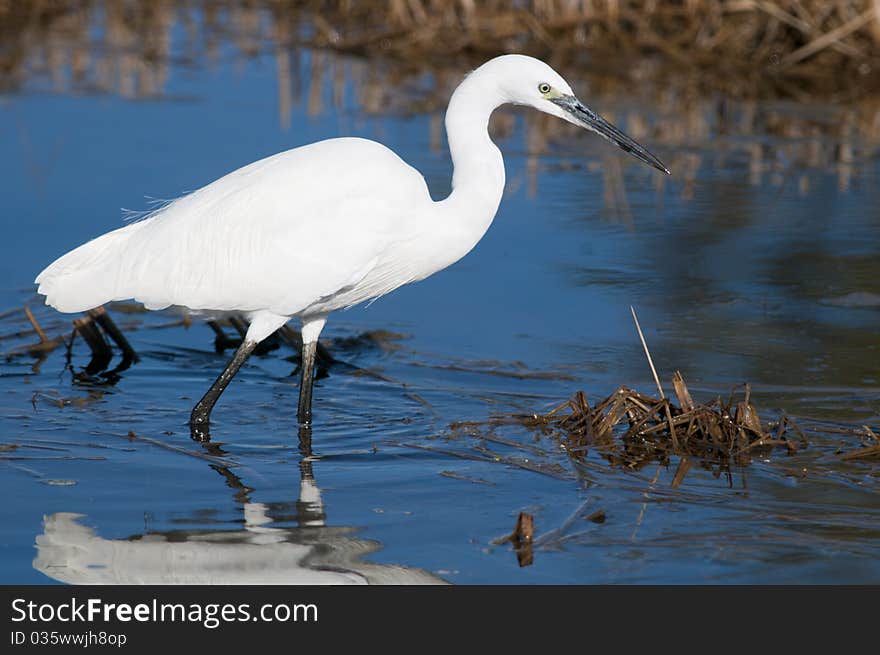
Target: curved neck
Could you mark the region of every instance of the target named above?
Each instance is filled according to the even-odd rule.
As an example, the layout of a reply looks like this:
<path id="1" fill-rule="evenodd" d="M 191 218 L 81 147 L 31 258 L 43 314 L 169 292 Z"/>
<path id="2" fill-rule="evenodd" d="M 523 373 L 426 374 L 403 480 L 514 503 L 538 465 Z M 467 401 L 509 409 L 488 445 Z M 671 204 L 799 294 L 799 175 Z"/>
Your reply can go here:
<path id="1" fill-rule="evenodd" d="M 451 194 L 442 202 L 452 207 L 449 215 L 467 225 L 469 231 L 473 231 L 477 241 L 485 233 L 492 221 L 499 205 L 505 184 L 504 163 L 500 152 L 488 135 L 488 122 L 493 110 L 506 101 L 495 86 L 477 71 L 465 79 L 453 93 L 447 110 L 445 122 L 450 151 L 454 168 Z"/>

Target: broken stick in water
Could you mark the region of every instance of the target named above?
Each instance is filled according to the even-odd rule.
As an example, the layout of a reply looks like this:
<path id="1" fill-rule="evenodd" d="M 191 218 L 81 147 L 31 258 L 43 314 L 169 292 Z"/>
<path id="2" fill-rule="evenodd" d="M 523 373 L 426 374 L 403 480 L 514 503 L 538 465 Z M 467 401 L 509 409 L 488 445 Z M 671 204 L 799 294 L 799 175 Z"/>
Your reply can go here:
<path id="1" fill-rule="evenodd" d="M 526 512 L 520 512 L 513 532 L 502 537 L 492 540 L 491 544 L 499 545 L 510 542 L 517 554 L 518 562 L 520 567 L 531 565 L 533 561 L 534 521 L 534 516 Z"/>
<path id="2" fill-rule="evenodd" d="M 650 367 L 656 384 L 660 394 L 661 399 L 665 399 L 665 396 L 650 353 L 645 339 L 641 329 L 639 323 L 634 306 L 630 306 L 634 321 Z"/>
<path id="3" fill-rule="evenodd" d="M 50 340 L 45 333 L 37 321 L 29 307 L 25 306 L 24 311 L 28 320 L 34 329 L 40 339 L 41 343 L 46 343 L 50 341 Z"/>

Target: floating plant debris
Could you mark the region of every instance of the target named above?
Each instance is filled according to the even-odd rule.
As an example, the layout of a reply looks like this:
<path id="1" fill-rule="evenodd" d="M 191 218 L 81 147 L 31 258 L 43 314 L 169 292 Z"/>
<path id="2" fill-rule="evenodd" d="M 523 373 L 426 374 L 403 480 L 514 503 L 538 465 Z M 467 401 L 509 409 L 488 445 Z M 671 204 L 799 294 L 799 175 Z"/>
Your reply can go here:
<path id="1" fill-rule="evenodd" d="M 648 396 L 623 386 L 602 401 L 592 406 L 583 392 L 578 392 L 570 399 L 543 415 L 536 415 L 525 421 L 535 426 L 544 425 L 560 429 L 563 434 L 562 444 L 573 458 L 582 458 L 590 448 L 602 453 L 612 464 L 637 469 L 652 461 L 667 461 L 670 455 L 682 457 L 675 479 L 679 485 L 690 465 L 689 457 L 724 464 L 747 464 L 754 455 L 766 456 L 775 449 L 783 449 L 787 453 L 794 453 L 807 442 L 795 421 L 786 416 L 773 423 L 762 423 L 752 402 L 749 384 L 745 385 L 743 395 L 738 402 L 733 394 L 726 403 L 719 397 L 709 404 L 695 404 L 681 374 L 676 372 L 672 382 L 678 401 L 677 406 L 671 399 Z"/>
<path id="2" fill-rule="evenodd" d="M 880 437 L 872 430 L 867 426 L 863 426 L 864 434 L 871 440 L 871 444 L 861 448 L 851 451 L 839 453 L 837 457 L 843 460 L 870 459 L 875 458 L 880 459 Z"/>
<path id="3" fill-rule="evenodd" d="M 513 531 L 509 534 L 491 541 L 493 545 L 499 545 L 510 542 L 517 555 L 518 562 L 520 567 L 532 565 L 534 556 L 533 552 L 534 534 L 534 516 L 526 512 L 519 512 L 517 520 Z"/>

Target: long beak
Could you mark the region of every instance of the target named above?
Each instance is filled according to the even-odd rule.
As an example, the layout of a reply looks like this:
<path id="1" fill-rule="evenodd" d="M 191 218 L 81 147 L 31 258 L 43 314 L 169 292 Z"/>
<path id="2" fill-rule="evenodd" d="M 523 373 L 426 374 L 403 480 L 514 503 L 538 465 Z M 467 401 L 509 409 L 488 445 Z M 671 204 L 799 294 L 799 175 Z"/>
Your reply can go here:
<path id="1" fill-rule="evenodd" d="M 565 95 L 550 100 L 568 113 L 570 122 L 593 131 L 643 162 L 669 175 L 671 173 L 658 158 L 603 118 L 589 109 L 573 96 Z"/>

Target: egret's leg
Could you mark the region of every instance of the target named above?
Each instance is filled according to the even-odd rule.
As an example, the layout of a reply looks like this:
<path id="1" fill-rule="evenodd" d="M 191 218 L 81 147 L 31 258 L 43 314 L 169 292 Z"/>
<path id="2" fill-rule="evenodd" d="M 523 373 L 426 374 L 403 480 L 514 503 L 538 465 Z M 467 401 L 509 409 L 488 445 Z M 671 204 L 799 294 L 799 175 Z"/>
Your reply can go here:
<path id="1" fill-rule="evenodd" d="M 300 423 L 304 425 L 310 425 L 312 417 L 311 408 L 314 371 L 317 347 L 317 341 L 303 344 L 302 352 L 301 373 L 301 382 L 297 416 Z"/>
<path id="2" fill-rule="evenodd" d="M 199 441 L 206 441 L 210 440 L 209 429 L 210 414 L 218 399 L 235 375 L 253 351 L 258 342 L 254 340 L 245 339 L 239 347 L 226 367 L 203 397 L 196 405 L 192 411 L 190 421 L 191 437 Z"/>
<path id="3" fill-rule="evenodd" d="M 123 362 L 116 370 L 120 372 L 128 368 L 133 363 L 139 362 L 139 357 L 130 344 L 124 335 L 106 311 L 102 305 L 92 309 L 87 312 L 100 326 L 104 331 L 117 345 L 121 349 Z"/>
<path id="4" fill-rule="evenodd" d="M 201 400 L 197 403 L 192 412 L 190 422 L 191 435 L 193 439 L 204 442 L 210 440 L 209 428 L 210 414 L 217 401 L 229 383 L 259 343 L 287 322 L 291 317 L 275 314 L 265 310 L 259 310 L 249 314 L 250 323 L 241 343 L 232 359 Z"/>
<path id="5" fill-rule="evenodd" d="M 301 382 L 297 417 L 301 425 L 311 425 L 312 415 L 311 409 L 312 399 L 312 391 L 318 338 L 326 320 L 326 316 L 319 316 L 303 320 L 302 331 L 301 330 L 303 344 L 302 349 L 301 376 Z"/>

